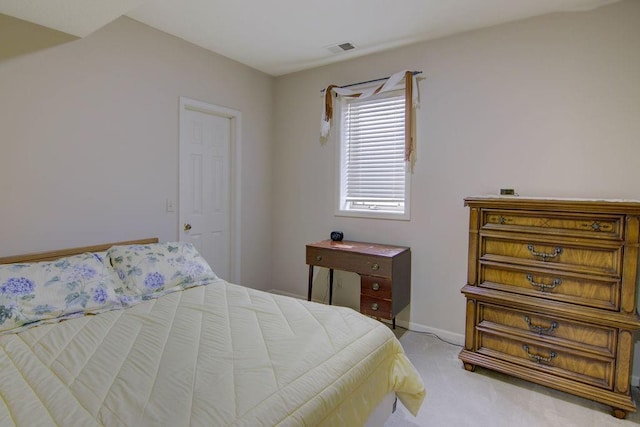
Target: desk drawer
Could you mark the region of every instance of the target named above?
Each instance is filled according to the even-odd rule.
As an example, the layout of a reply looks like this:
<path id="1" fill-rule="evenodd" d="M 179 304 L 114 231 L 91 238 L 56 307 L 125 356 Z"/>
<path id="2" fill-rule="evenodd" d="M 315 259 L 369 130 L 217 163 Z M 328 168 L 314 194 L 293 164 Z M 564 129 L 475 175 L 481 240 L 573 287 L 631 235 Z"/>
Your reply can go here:
<path id="1" fill-rule="evenodd" d="M 383 299 L 392 299 L 392 280 L 373 276 L 361 275 L 361 294 L 370 296 L 374 298 Z"/>
<path id="2" fill-rule="evenodd" d="M 386 257 L 375 256 L 344 251 L 340 251 L 337 249 L 330 249 L 311 247 L 307 247 L 306 256 L 306 263 L 309 265 L 331 268 L 338 270 L 356 272 L 354 273 L 383 277 L 391 277 L 392 273 L 392 258 Z"/>
<path id="3" fill-rule="evenodd" d="M 489 229 L 529 233 L 583 237 L 601 239 L 621 240 L 623 232 L 623 216 L 553 212 L 542 212 L 484 209 L 482 219 L 482 228 Z"/>
<path id="4" fill-rule="evenodd" d="M 388 319 L 392 319 L 392 302 L 388 300 L 376 298 L 366 295 L 361 294 L 360 303 L 360 312 L 367 315 Z"/>
<path id="5" fill-rule="evenodd" d="M 608 246 L 584 246 L 565 241 L 560 241 L 553 242 L 534 239 L 511 239 L 505 232 L 505 236 L 482 236 L 481 247 L 481 260 L 487 260 L 543 266 L 543 268 L 560 268 L 572 271 L 620 276 L 622 248 L 616 245 Z"/>

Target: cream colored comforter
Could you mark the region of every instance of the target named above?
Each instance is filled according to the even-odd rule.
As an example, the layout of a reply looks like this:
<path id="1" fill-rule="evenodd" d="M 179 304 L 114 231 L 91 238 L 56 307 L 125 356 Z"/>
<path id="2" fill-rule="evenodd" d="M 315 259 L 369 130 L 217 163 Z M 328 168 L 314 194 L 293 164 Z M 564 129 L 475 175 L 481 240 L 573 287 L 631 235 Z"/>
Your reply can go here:
<path id="1" fill-rule="evenodd" d="M 421 379 L 404 354 L 399 343 L 387 327 L 350 309 L 316 304 L 262 292 L 219 281 L 212 284 L 170 294 L 129 308 L 32 328 L 20 333 L 0 336 L 0 425 L 125 426 L 262 426 L 363 425 L 370 412 L 387 393 L 394 391 L 409 410 L 417 412 L 425 393 Z"/>

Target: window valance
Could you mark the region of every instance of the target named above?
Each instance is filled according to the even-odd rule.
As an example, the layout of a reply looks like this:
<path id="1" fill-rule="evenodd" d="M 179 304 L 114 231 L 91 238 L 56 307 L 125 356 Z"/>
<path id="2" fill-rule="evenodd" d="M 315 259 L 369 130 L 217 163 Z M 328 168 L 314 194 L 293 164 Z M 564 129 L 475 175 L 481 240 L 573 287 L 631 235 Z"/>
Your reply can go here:
<path id="1" fill-rule="evenodd" d="M 403 70 L 393 74 L 387 78 L 381 79 L 374 81 L 379 83 L 364 87 L 360 84 L 344 86 L 329 85 L 324 91 L 322 115 L 321 128 L 321 137 L 326 138 L 329 133 L 333 116 L 333 108 L 334 96 L 356 97 L 362 99 L 384 92 L 399 89 L 404 85 L 405 93 L 405 131 L 405 161 L 412 162 L 415 149 L 414 127 L 413 122 L 414 115 L 413 111 L 419 104 L 419 95 L 416 76 L 422 72 Z"/>

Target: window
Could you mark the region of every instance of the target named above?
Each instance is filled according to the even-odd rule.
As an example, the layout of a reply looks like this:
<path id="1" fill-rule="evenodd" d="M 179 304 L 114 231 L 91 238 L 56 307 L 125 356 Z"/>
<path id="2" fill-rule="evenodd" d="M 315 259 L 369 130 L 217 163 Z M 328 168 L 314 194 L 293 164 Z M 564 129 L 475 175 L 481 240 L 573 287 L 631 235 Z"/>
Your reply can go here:
<path id="1" fill-rule="evenodd" d="M 409 220 L 409 203 L 410 173 L 405 164 L 405 90 L 396 90 L 363 99 L 343 97 L 340 106 L 339 191 L 336 215 Z"/>

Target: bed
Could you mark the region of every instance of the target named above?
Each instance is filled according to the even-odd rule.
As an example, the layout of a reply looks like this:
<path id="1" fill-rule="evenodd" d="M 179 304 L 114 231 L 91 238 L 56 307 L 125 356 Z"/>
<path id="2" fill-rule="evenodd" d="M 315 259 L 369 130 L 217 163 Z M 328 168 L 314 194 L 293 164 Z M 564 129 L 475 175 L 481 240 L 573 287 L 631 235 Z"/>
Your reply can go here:
<path id="1" fill-rule="evenodd" d="M 239 286 L 217 278 L 192 245 L 180 243 L 158 243 L 154 238 L 0 259 L 0 425 L 129 426 L 266 426 L 365 425 L 380 403 L 395 395 L 415 416 L 425 396 L 424 384 L 388 326 L 348 308 L 322 305 Z"/>

